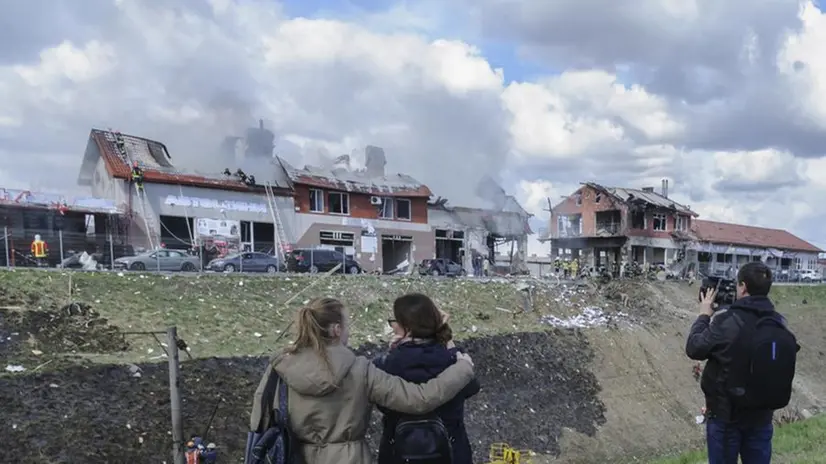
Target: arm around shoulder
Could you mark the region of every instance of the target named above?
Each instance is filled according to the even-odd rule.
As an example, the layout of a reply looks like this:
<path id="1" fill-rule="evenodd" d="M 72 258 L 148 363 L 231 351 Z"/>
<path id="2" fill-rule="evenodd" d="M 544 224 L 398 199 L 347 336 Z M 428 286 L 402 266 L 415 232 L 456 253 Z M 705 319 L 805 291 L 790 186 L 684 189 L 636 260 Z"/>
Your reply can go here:
<path id="1" fill-rule="evenodd" d="M 373 404 L 406 414 L 424 414 L 437 408 L 457 396 L 474 377 L 472 364 L 464 360 L 459 360 L 435 378 L 423 384 L 415 384 L 384 372 L 371 363 L 368 364 L 367 379 L 368 397 Z"/>

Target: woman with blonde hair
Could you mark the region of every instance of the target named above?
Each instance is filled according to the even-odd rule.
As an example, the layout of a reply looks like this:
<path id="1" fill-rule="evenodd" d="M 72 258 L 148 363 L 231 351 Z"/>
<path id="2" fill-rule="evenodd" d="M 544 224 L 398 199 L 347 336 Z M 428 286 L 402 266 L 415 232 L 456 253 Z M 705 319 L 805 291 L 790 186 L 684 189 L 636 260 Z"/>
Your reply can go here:
<path id="1" fill-rule="evenodd" d="M 365 439 L 373 404 L 409 414 L 423 414 L 433 410 L 455 397 L 474 378 L 472 362 L 468 354 L 456 353 L 456 362 L 428 383 L 414 384 L 380 370 L 366 358 L 358 356 L 346 346 L 349 334 L 349 318 L 343 304 L 337 299 L 321 298 L 312 301 L 299 311 L 297 318 L 297 338 L 293 344 L 274 357 L 256 391 L 251 418 L 251 430 L 261 432 L 271 425 L 269 421 L 275 405 L 272 393 L 279 378 L 288 386 L 288 411 L 290 431 L 298 446 L 297 457 L 307 464 L 368 464 L 372 462 L 372 453 Z"/>

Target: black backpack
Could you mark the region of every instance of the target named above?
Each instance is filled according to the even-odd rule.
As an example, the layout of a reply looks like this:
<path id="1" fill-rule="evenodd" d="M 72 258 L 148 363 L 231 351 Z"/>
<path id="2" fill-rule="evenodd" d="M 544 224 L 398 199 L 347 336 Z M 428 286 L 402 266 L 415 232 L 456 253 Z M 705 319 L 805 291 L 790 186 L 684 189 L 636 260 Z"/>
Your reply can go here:
<path id="1" fill-rule="evenodd" d="M 282 379 L 277 378 L 277 384 L 274 394 L 277 398 L 278 402 L 277 414 L 271 414 L 270 422 L 271 426 L 262 432 L 250 431 L 248 435 L 244 464 L 292 464 L 296 462 L 293 445 L 294 441 L 289 427 L 288 410 L 288 387 Z M 271 400 L 270 405 L 275 403 Z M 277 376 L 274 371 L 272 375 Z"/>
<path id="2" fill-rule="evenodd" d="M 390 441 L 395 463 L 402 464 L 452 464 L 452 445 L 453 441 L 441 419 L 435 414 L 421 416 L 402 416 L 397 420 L 394 430 L 394 434 Z"/>
<path id="3" fill-rule="evenodd" d="M 763 316 L 741 309 L 740 314 L 744 315 L 744 324 L 732 347 L 732 360 L 727 381 L 727 390 L 733 406 L 736 410 L 751 411 L 780 409 L 788 405 L 790 401 L 795 370 L 797 353 L 800 348 L 793 333 L 789 330 L 783 318 L 776 312 Z"/>

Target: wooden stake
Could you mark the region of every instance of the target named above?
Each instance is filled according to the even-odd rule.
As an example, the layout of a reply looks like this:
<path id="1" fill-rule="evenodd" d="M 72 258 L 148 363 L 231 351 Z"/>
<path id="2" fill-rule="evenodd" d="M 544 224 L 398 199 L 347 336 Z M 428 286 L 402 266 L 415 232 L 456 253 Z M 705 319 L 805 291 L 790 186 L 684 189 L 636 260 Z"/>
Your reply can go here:
<path id="1" fill-rule="evenodd" d="M 172 431 L 173 444 L 172 450 L 173 464 L 185 464 L 185 459 L 183 447 L 184 442 L 180 390 L 179 391 L 180 375 L 179 352 L 177 346 L 177 327 L 169 327 L 167 331 L 169 379 Z"/>

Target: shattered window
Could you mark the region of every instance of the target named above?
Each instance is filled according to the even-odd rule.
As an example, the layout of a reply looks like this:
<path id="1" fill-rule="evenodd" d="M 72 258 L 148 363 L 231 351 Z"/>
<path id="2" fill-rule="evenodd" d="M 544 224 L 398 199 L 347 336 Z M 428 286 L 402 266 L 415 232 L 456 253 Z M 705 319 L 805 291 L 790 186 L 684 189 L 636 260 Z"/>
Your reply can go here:
<path id="1" fill-rule="evenodd" d="M 667 230 L 667 219 L 666 215 L 662 214 L 653 214 L 653 229 L 656 231 L 663 231 Z"/>
<path id="2" fill-rule="evenodd" d="M 329 212 L 332 214 L 336 214 L 349 215 L 349 195 L 345 193 L 335 192 L 331 192 L 328 194 Z"/>
<path id="3" fill-rule="evenodd" d="M 310 212 L 324 212 L 323 191 L 316 189 L 310 189 L 309 195 L 310 197 Z"/>
<path id="4" fill-rule="evenodd" d="M 601 193 L 596 193 L 594 202 L 598 204 L 599 203 L 600 203 L 602 197 Z"/>
<path id="5" fill-rule="evenodd" d="M 634 229 L 646 229 L 645 214 L 643 211 L 635 211 L 631 213 L 631 227 Z"/>
<path id="6" fill-rule="evenodd" d="M 387 219 L 394 219 L 394 202 L 392 198 L 383 197 L 382 200 L 381 214 L 380 217 Z"/>
<path id="7" fill-rule="evenodd" d="M 583 205 L 582 204 L 582 195 L 581 193 L 577 193 L 575 196 L 576 205 L 579 206 Z"/>
<path id="8" fill-rule="evenodd" d="M 411 201 L 407 199 L 396 199 L 397 217 L 398 219 L 407 220 L 411 220 Z"/>
<path id="9" fill-rule="evenodd" d="M 688 229 L 688 218 L 684 216 L 677 216 L 676 221 L 676 230 L 683 231 Z"/>

